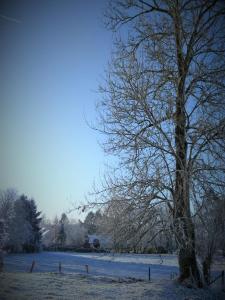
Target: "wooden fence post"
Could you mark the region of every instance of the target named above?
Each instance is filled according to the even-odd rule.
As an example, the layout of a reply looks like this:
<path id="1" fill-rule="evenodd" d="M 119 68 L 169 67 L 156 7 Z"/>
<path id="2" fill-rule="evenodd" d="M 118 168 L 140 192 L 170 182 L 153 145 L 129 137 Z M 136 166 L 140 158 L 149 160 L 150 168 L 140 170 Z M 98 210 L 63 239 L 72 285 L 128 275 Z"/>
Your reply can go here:
<path id="1" fill-rule="evenodd" d="M 151 270 L 149 265 L 148 275 L 149 279 L 149 281 L 151 281 Z"/>
<path id="2" fill-rule="evenodd" d="M 32 273 L 35 265 L 35 261 L 33 260 L 30 270 L 30 273 Z"/>
<path id="3" fill-rule="evenodd" d="M 224 269 L 221 274 L 221 278 L 222 290 L 224 289 Z"/>
<path id="4" fill-rule="evenodd" d="M 86 271 L 88 274 L 89 272 L 89 268 L 87 264 L 85 265 Z"/>

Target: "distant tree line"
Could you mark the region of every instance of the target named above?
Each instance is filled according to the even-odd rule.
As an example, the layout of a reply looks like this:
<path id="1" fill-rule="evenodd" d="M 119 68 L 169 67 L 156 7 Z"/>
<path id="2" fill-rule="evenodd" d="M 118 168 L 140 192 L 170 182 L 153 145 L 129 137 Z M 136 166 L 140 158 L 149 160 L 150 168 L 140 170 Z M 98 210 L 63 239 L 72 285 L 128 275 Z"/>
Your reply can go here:
<path id="1" fill-rule="evenodd" d="M 139 222 L 137 219 L 138 211 L 134 216 L 134 212 L 129 211 L 129 207 L 122 202 L 112 200 L 102 211 L 98 210 L 96 212 L 90 211 L 82 224 L 86 229 L 88 234 L 95 234 L 107 237 L 111 240 L 108 246 L 114 251 L 119 252 L 146 253 L 171 253 L 176 250 L 176 246 L 174 238 L 169 230 L 168 215 L 168 211 L 161 209 L 156 209 L 155 212 L 148 221 L 143 218 L 139 218 Z"/>
<path id="2" fill-rule="evenodd" d="M 107 222 L 105 214 L 99 210 L 95 212 L 91 211 L 90 210 L 83 221 L 70 218 L 63 212 L 60 218 L 56 217 L 52 220 L 46 219 L 44 216 L 41 223 L 43 232 L 42 242 L 44 250 L 50 250 L 65 251 L 69 250 L 78 251 L 83 251 L 87 252 L 88 250 L 93 251 L 97 250 L 100 251 L 105 251 L 113 248 L 111 236 L 111 232 L 105 230 L 106 224 Z"/>
<path id="3" fill-rule="evenodd" d="M 85 237 L 87 234 L 87 230 L 82 224 L 82 222 L 68 217 L 65 213 L 62 213 L 60 218 L 56 217 L 52 220 L 50 220 L 45 217 L 43 217 L 41 224 L 43 232 L 42 243 L 43 249 L 48 250 L 61 250 L 61 251 L 69 249 L 76 249 L 82 247 L 85 242 Z"/>
<path id="4" fill-rule="evenodd" d="M 179 250 L 179 246 L 176 241 L 171 218 L 170 212 L 166 205 L 152 207 L 142 206 L 141 205 L 134 210 L 130 203 L 120 199 L 120 201 L 112 196 L 111 200 L 100 210 L 96 212 L 90 211 L 87 215 L 83 223 L 88 233 L 93 233 L 102 234 L 111 238 L 111 248 L 117 252 L 152 253 L 177 253 Z M 206 282 L 210 282 L 211 266 L 216 254 L 225 256 L 225 193 L 217 193 L 209 188 L 202 197 L 194 205 L 192 209 L 195 213 L 193 216 L 193 222 L 195 226 L 196 244 L 196 252 L 201 263 L 203 271 L 203 275 Z"/>
<path id="5" fill-rule="evenodd" d="M 4 250 L 8 252 L 35 252 L 39 251 L 41 247 L 41 243 L 42 233 L 40 224 L 41 222 L 41 212 L 37 210 L 37 207 L 34 199 L 29 198 L 25 195 L 19 195 L 13 190 L 0 191 L 0 251 Z"/>

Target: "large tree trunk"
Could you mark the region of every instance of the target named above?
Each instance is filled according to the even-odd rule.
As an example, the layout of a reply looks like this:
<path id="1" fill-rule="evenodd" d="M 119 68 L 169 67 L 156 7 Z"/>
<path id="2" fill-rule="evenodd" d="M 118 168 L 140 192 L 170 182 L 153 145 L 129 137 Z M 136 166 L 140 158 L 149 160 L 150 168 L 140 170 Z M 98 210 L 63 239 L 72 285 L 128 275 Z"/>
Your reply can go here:
<path id="1" fill-rule="evenodd" d="M 197 264 L 195 250 L 195 236 L 194 225 L 192 221 L 190 209 L 189 186 L 189 173 L 187 169 L 187 164 L 186 157 L 187 153 L 186 140 L 186 123 L 185 116 L 184 103 L 182 95 L 181 87 L 179 85 L 178 94 L 176 112 L 176 134 L 175 138 L 176 150 L 176 177 L 174 201 L 174 221 L 176 238 L 178 246 L 179 252 L 178 257 L 180 272 L 180 281 L 190 278 L 194 280 L 200 288 L 202 285 L 200 275 Z"/>
<path id="2" fill-rule="evenodd" d="M 175 222 L 177 222 L 177 228 L 176 232 L 178 245 L 179 254 L 178 252 L 179 271 L 180 271 L 179 281 L 182 282 L 187 279 L 190 279 L 196 283 L 198 287 L 202 287 L 202 282 L 198 268 L 197 261 L 196 262 L 195 244 L 195 240 L 194 227 L 191 219 L 186 217 L 183 217 L 183 221 L 182 218 L 177 218 L 176 217 Z"/>
<path id="3" fill-rule="evenodd" d="M 179 279 L 181 282 L 189 278 L 194 279 L 194 280 L 200 288 L 202 284 L 197 264 L 195 250 L 195 236 L 194 225 L 191 218 L 190 206 L 189 191 L 189 179 L 188 172 L 186 169 L 186 146 L 184 120 L 184 114 L 180 109 L 180 105 L 178 105 L 177 116 L 178 117 L 176 129 L 176 152 L 177 156 L 176 161 L 176 180 L 174 200 L 174 209 L 175 213 L 174 215 L 175 233 L 179 251 L 178 256 L 179 265 L 180 271 L 180 275 Z"/>
<path id="4" fill-rule="evenodd" d="M 174 26 L 178 72 L 176 108 L 175 121 L 175 136 L 176 158 L 176 174 L 175 183 L 174 206 L 174 215 L 175 235 L 179 251 L 178 258 L 180 273 L 179 279 L 181 282 L 187 279 L 193 279 L 200 288 L 202 284 L 197 264 L 195 250 L 195 238 L 194 225 L 191 218 L 189 190 L 189 171 L 187 168 L 187 151 L 186 128 L 185 99 L 185 80 L 188 67 L 182 49 L 182 29 L 179 3 L 177 0 L 174 11 Z"/>

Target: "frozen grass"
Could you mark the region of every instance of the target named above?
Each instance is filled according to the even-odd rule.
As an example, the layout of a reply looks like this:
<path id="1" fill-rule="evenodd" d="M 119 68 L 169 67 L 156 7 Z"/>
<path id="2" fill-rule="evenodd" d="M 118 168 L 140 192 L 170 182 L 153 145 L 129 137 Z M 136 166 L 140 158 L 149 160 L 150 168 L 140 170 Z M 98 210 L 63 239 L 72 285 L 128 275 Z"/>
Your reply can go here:
<path id="1" fill-rule="evenodd" d="M 215 299 L 222 300 L 222 294 L 217 294 L 209 290 L 189 289 L 181 286 L 170 280 L 158 280 L 150 282 L 146 281 L 120 280 L 117 278 L 96 276 L 92 275 L 74 274 L 40 273 L 2 273 L 0 276 L 0 299 L 5 300 L 16 299 L 20 300 L 33 299 L 115 299 L 151 299 L 160 300 L 165 299 L 172 300 L 176 299 L 187 300 L 211 300 Z"/>
<path id="2" fill-rule="evenodd" d="M 149 255 L 127 254 L 100 254 L 92 253 L 88 254 L 76 253 L 50 252 L 43 252 L 36 254 L 25 254 L 9 255 L 5 256 L 5 260 L 4 273 L 0 273 L 0 300 L 15 299 L 61 299 L 147 299 L 192 300 L 225 299 L 225 293 L 209 289 L 203 289 L 187 288 L 179 285 L 174 281 L 170 279 L 172 272 L 178 273 L 177 260 L 176 255 Z M 218 265 L 215 265 L 215 271 L 224 267 L 224 261 L 220 261 Z M 33 273 L 28 273 L 33 260 L 36 262 Z M 151 282 L 148 281 L 148 269 L 151 265 Z M 60 261 L 62 264 L 62 274 L 57 274 Z M 86 274 L 85 264 L 89 265 L 89 274 Z"/>

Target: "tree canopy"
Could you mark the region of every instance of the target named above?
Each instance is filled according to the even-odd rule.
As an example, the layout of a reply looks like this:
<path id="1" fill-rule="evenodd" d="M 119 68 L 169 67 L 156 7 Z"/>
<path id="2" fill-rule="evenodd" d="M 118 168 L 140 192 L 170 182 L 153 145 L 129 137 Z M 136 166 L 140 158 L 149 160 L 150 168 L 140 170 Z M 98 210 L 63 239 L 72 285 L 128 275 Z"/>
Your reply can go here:
<path id="1" fill-rule="evenodd" d="M 222 194 L 224 190 L 225 133 L 225 67 L 225 32 L 224 21 L 225 7 L 223 1 L 183 0 L 170 1 L 164 0 L 155 1 L 125 0 L 123 1 L 112 1 L 106 14 L 108 27 L 116 32 L 115 47 L 111 63 L 106 73 L 105 81 L 100 88 L 102 97 L 98 104 L 99 117 L 98 128 L 106 137 L 103 147 L 106 152 L 115 155 L 120 158 L 118 167 L 109 175 L 101 192 L 97 191 L 97 198 L 101 197 L 103 203 L 109 203 L 112 199 L 125 204 L 147 222 L 146 214 L 151 216 L 150 211 L 157 205 L 166 205 L 170 212 L 172 225 L 179 251 L 180 281 L 193 277 L 199 286 L 203 285 L 196 259 L 196 242 L 193 216 L 196 212 L 194 208 L 200 203 L 210 187 L 216 194 Z M 145 222 L 140 222 L 140 230 Z"/>

